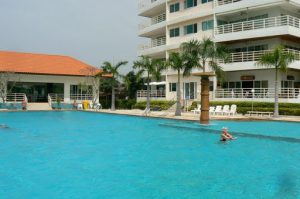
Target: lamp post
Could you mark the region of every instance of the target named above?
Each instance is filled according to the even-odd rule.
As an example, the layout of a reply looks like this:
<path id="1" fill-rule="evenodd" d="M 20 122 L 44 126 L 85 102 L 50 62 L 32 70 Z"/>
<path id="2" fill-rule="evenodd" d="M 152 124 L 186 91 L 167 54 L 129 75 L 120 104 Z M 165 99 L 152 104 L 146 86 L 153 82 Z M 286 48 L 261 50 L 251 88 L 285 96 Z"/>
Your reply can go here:
<path id="1" fill-rule="evenodd" d="M 253 111 L 253 106 L 254 100 L 255 90 L 253 89 L 251 90 L 252 96 L 252 113 Z"/>

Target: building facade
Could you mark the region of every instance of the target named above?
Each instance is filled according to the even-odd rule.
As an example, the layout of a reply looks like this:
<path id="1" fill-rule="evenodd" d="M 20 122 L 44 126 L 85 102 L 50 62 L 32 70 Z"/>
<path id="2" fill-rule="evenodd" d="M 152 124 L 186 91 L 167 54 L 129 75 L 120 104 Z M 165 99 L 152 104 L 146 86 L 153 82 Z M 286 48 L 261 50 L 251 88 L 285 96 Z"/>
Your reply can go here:
<path id="1" fill-rule="evenodd" d="M 20 102 L 25 101 L 29 103 L 51 103 L 59 101 L 63 103 L 67 103 L 80 102 L 84 100 L 98 101 L 99 97 L 99 81 L 95 79 L 95 75 L 103 72 L 101 70 L 70 57 L 66 56 L 26 53 L 14 52 L 0 51 L 0 82 L 5 88 L 1 90 L 1 96 L 0 103 L 7 102 Z"/>
<path id="2" fill-rule="evenodd" d="M 216 42 L 227 46 L 231 50 L 229 63 L 220 63 L 225 73 L 224 82 L 217 82 L 216 78 L 211 77 L 211 83 L 210 88 L 212 100 L 242 100 L 273 101 L 274 95 L 275 70 L 259 67 L 255 64 L 263 54 L 270 51 L 279 45 L 285 46 L 287 51 L 295 54 L 297 60 L 289 66 L 288 72 L 280 74 L 280 96 L 280 101 L 285 102 L 300 102 L 299 88 L 300 84 L 300 0 L 294 0 L 200 0 L 140 0 L 139 5 L 139 16 L 144 18 L 139 27 L 139 36 L 148 38 L 149 44 L 139 46 L 138 54 L 156 58 L 167 59 L 170 53 L 178 51 L 181 44 L 192 39 L 196 39 L 200 40 L 204 37 L 209 37 Z M 167 70 L 164 75 L 164 82 L 166 83 L 159 86 L 152 86 L 152 98 L 171 100 L 176 99 L 176 89 L 177 75 L 175 71 Z M 182 77 L 182 87 L 183 99 L 200 100 L 200 78 L 195 76 Z M 138 98 L 142 100 L 145 97 L 142 90 L 138 94 Z"/>

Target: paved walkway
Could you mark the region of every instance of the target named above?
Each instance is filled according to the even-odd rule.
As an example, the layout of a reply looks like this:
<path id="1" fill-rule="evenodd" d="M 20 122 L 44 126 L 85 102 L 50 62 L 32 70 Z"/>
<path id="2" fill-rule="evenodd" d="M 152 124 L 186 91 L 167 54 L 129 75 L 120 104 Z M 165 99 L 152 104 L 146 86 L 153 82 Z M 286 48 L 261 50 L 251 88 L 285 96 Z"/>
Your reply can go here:
<path id="1" fill-rule="evenodd" d="M 211 119 L 214 120 L 264 120 L 283 121 L 300 122 L 300 117 L 298 116 L 281 116 L 277 118 L 269 117 L 251 116 L 251 117 L 238 114 L 239 115 L 233 116 L 212 116 Z M 172 112 L 157 111 L 153 111 L 147 116 L 150 117 L 160 118 L 175 119 L 182 120 L 199 121 L 199 114 L 195 114 L 188 112 L 187 114 L 186 112 L 182 113 L 182 116 L 177 116 Z M 144 112 L 145 111 L 139 110 L 118 110 L 114 111 L 106 110 L 99 110 L 98 112 L 115 114 L 128 115 L 141 116 L 145 117 Z"/>

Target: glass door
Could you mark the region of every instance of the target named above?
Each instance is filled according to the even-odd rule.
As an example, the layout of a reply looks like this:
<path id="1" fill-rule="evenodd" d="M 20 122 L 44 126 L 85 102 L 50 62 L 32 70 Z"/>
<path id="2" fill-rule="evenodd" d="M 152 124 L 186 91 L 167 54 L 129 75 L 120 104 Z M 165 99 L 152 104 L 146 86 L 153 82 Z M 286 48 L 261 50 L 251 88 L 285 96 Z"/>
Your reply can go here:
<path id="1" fill-rule="evenodd" d="M 184 98 L 187 99 L 196 99 L 197 95 L 197 83 L 195 82 L 187 82 L 189 83 L 184 83 Z"/>

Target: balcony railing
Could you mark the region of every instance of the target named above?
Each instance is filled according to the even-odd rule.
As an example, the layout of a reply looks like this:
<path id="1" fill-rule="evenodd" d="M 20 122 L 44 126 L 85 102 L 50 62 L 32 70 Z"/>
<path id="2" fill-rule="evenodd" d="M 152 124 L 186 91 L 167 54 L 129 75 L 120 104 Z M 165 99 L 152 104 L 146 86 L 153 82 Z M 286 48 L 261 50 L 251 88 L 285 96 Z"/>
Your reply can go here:
<path id="1" fill-rule="evenodd" d="M 215 0 L 215 5 L 218 6 L 229 4 L 241 1 L 243 0 Z"/>
<path id="2" fill-rule="evenodd" d="M 148 20 L 146 20 L 140 23 L 139 26 L 139 30 L 142 30 L 153 25 L 160 23 L 164 21 L 166 21 L 166 14 L 164 13 L 162 14 L 161 14 Z"/>
<path id="3" fill-rule="evenodd" d="M 27 94 L 21 93 L 8 93 L 5 98 L 5 102 L 21 102 L 26 101 L 26 102 L 28 101 L 26 95 Z"/>
<path id="4" fill-rule="evenodd" d="M 150 98 L 165 98 L 166 96 L 166 92 L 163 90 L 151 90 L 150 93 Z M 137 92 L 137 98 L 147 98 L 147 90 L 140 90 L 138 91 Z"/>
<path id="5" fill-rule="evenodd" d="M 140 45 L 139 47 L 139 50 L 143 50 L 156 47 L 166 45 L 166 37 L 163 37 L 159 38 L 151 40 L 151 43 L 147 45 L 148 44 L 144 45 Z"/>
<path id="6" fill-rule="evenodd" d="M 236 88 L 234 89 L 219 89 L 215 91 L 215 98 L 222 98 L 243 99 L 247 99 L 251 98 L 256 99 L 265 99 L 274 98 L 275 94 L 275 89 L 273 88 L 254 88 L 256 89 L 248 88 Z M 284 99 L 300 99 L 300 89 L 296 88 L 282 88 L 280 89 L 279 90 L 279 98 Z M 252 94 L 252 90 L 254 91 Z"/>
<path id="7" fill-rule="evenodd" d="M 292 16 L 286 15 L 284 16 L 280 16 L 262 19 L 248 21 L 240 22 L 229 24 L 218 26 L 215 29 L 215 34 L 217 35 L 230 33 L 248 31 L 250 30 L 263 29 L 275 27 L 284 26 L 291 26 L 296 28 L 300 28 L 300 19 Z"/>
<path id="8" fill-rule="evenodd" d="M 70 100 L 76 100 L 80 101 L 85 100 L 91 100 L 89 101 L 93 100 L 94 96 L 93 98 L 93 94 L 70 94 Z"/>
<path id="9" fill-rule="evenodd" d="M 265 54 L 272 52 L 272 50 L 265 50 L 263 51 L 257 51 L 243 52 L 231 53 L 228 61 L 229 63 L 240 62 L 250 62 L 259 61 L 261 57 Z M 300 50 L 288 49 L 283 50 L 288 53 L 290 53 L 294 54 L 296 60 L 300 60 Z M 224 61 L 223 60 L 219 60 L 219 63 L 224 63 Z"/>

